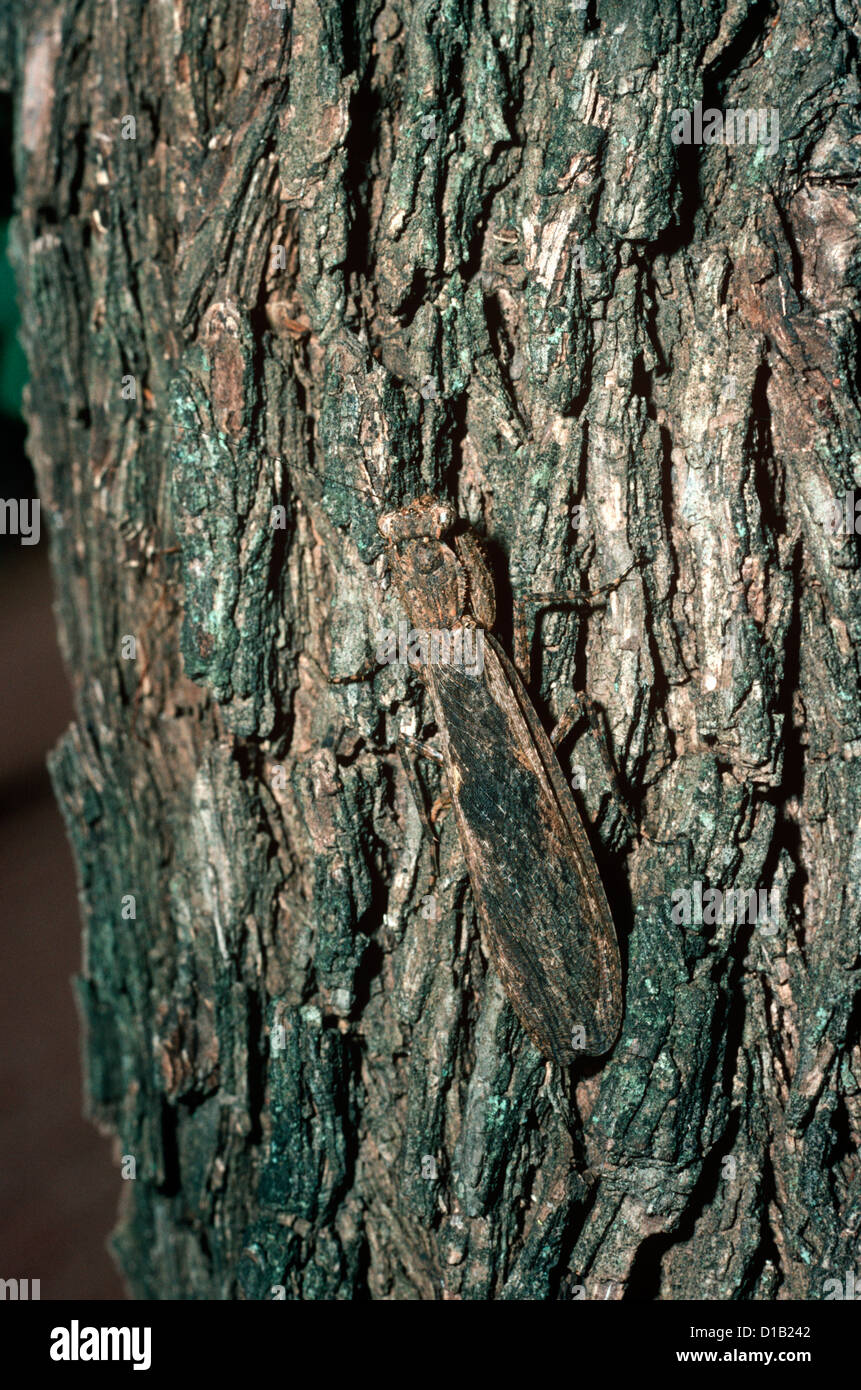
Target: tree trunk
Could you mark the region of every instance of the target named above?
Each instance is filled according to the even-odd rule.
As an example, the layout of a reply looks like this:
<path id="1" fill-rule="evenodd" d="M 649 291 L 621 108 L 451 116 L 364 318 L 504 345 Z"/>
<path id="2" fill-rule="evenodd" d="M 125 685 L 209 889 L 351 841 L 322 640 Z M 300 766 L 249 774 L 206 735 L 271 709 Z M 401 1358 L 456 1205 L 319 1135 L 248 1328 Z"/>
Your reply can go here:
<path id="1" fill-rule="evenodd" d="M 78 714 L 50 763 L 79 868 L 85 939 L 79 990 L 92 1117 L 116 1134 L 122 1203 L 115 1247 L 133 1293 L 142 1298 L 425 1299 L 819 1298 L 854 1265 L 861 1214 L 859 1009 L 859 587 L 857 538 L 825 525 L 831 503 L 861 481 L 858 402 L 858 12 L 848 4 L 547 0 L 547 4 L 328 3 L 204 0 L 117 7 L 92 0 L 37 0 L 19 9 L 4 80 L 16 99 L 18 209 L 14 239 L 29 361 L 29 445 L 51 534 L 60 635 Z M 545 612 L 533 646 L 533 702 L 548 729 L 572 688 L 585 689 L 603 712 L 622 788 L 643 834 L 630 835 L 588 728 L 559 752 L 589 824 L 623 950 L 625 1023 L 613 1052 L 561 1074 L 531 1044 L 487 959 L 453 815 L 439 817 L 440 879 L 394 747 L 399 725 L 431 733 L 428 696 L 402 666 L 365 674 L 378 630 L 401 621 L 374 516 L 428 490 L 450 499 L 486 542 L 498 587 L 501 642 L 510 649 L 512 597 L 620 583 L 593 612 Z M 676 114 L 703 107 L 779 114 L 779 140 L 675 144 Z M 761 891 L 771 915 L 742 923 L 708 889 Z"/>

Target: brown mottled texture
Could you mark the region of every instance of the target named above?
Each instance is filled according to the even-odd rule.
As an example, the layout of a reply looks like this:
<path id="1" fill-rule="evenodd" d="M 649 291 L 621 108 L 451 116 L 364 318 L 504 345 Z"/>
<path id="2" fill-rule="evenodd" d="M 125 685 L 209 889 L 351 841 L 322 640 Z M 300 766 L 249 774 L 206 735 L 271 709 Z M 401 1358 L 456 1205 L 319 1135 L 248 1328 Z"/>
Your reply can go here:
<path id="1" fill-rule="evenodd" d="M 606 1052 L 617 1039 L 621 1018 L 621 967 L 614 925 L 584 826 L 547 736 L 535 714 L 520 677 L 496 641 L 476 621 L 492 626 L 496 620 L 492 578 L 474 535 L 458 527 L 453 507 L 428 495 L 380 518 L 391 574 L 412 627 L 401 626 L 396 653 L 393 633 L 381 647 L 384 660 L 410 661 L 427 686 L 441 746 L 429 755 L 441 764 L 490 958 L 518 1017 L 541 1054 L 562 1066 Z"/>
<path id="2" fill-rule="evenodd" d="M 618 1035 L 622 1009 L 621 970 L 615 930 L 587 836 L 548 739 L 533 711 L 517 674 L 489 635 L 485 636 L 484 673 L 478 678 L 451 666 L 430 666 L 428 674 L 435 718 L 445 755 L 445 768 L 474 897 L 483 922 L 490 957 L 517 1014 L 542 1055 L 567 1066 L 579 1051 L 593 1057 L 608 1051 Z"/>
<path id="3" fill-rule="evenodd" d="M 858 1259 L 861 1104 L 858 991 L 861 834 L 858 539 L 822 525 L 829 499 L 861 483 L 858 398 L 858 9 L 844 2 L 691 0 L 311 4 L 196 0 L 119 7 L 93 0 L 19 2 L 0 78 L 15 94 L 19 203 L 13 236 L 29 360 L 30 451 L 53 522 L 58 628 L 76 692 L 76 720 L 52 759 L 80 875 L 86 958 L 79 981 L 92 1112 L 137 1160 L 115 1242 L 133 1289 L 144 1297 L 359 1298 L 613 1298 L 817 1298 Z M 613 1054 L 576 1071 L 569 1089 L 530 1044 L 484 956 L 454 817 L 442 821 L 439 914 L 423 912 L 432 861 L 393 750 L 405 714 L 420 734 L 432 708 L 407 670 L 390 666 L 371 682 L 330 685 L 365 666 L 378 628 L 403 616 L 384 569 L 369 480 L 387 511 L 427 491 L 448 499 L 488 545 L 506 648 L 512 599 L 551 589 L 599 588 L 632 573 L 593 615 L 544 615 L 531 695 L 547 728 L 573 685 L 602 706 L 626 795 L 652 839 L 626 839 L 591 737 L 561 748 L 562 770 L 577 777 L 623 952 L 625 1020 Z M 780 111 L 778 145 L 674 145 L 672 110 L 704 105 Z M 733 921 L 674 921 L 673 893 L 696 884 L 778 892 L 777 933 Z"/>

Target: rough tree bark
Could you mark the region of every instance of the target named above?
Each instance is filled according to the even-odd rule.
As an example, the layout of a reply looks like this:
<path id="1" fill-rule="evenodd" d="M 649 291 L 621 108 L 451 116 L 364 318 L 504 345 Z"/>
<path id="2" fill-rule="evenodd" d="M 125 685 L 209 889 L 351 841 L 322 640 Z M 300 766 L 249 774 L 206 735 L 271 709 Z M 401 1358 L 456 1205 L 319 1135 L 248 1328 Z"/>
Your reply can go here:
<path id="1" fill-rule="evenodd" d="M 51 530 L 61 637 L 78 713 L 51 762 L 77 861 L 86 934 L 79 988 L 92 1114 L 137 1166 L 123 1190 L 115 1247 L 134 1293 L 149 1298 L 351 1299 L 814 1298 L 856 1263 L 859 1217 L 859 708 L 857 539 L 822 526 L 828 501 L 861 482 L 858 400 L 858 11 L 848 0 L 469 3 L 195 0 L 33 0 L 5 20 L 17 124 L 16 254 L 30 367 L 29 444 Z M 573 685 L 602 706 L 625 793 L 649 839 L 626 832 L 589 731 L 562 748 L 563 770 L 578 778 L 625 954 L 625 1026 L 613 1054 L 560 1077 L 530 1045 L 485 958 L 453 818 L 441 819 L 440 915 L 429 912 L 431 857 L 393 747 L 400 721 L 429 719 L 419 686 L 396 666 L 356 683 L 378 628 L 402 617 L 385 578 L 368 479 L 389 506 L 429 489 L 452 499 L 488 542 L 509 638 L 511 595 L 625 579 L 601 611 L 545 614 L 535 647 L 535 704 L 548 726 Z M 673 893 L 695 884 L 779 891 L 780 929 L 672 919 Z M 674 145 L 671 112 L 704 106 L 779 111 L 779 145 Z"/>

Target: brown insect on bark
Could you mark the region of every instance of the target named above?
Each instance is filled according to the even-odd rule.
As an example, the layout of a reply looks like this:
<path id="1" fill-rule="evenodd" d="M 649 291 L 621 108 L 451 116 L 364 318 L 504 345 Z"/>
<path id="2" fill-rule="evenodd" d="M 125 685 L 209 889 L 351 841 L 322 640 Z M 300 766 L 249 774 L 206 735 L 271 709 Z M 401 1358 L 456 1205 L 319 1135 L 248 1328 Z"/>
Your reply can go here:
<path id="1" fill-rule="evenodd" d="M 453 506 L 426 495 L 379 517 L 378 526 L 387 546 L 392 576 L 414 630 L 471 629 L 483 632 L 483 669 L 470 672 L 466 665 L 431 659 L 420 664 L 439 732 L 440 752 L 406 741 L 443 764 L 468 871 L 489 954 L 521 1023 L 542 1054 L 565 1066 L 577 1056 L 600 1056 L 616 1042 L 622 1015 L 621 967 L 615 927 L 584 825 L 549 738 L 533 709 L 524 681 L 491 633 L 495 620 L 494 584 L 474 534 L 460 527 Z M 523 642 L 515 640 L 515 657 L 522 671 L 529 665 Z M 558 601 L 563 595 L 540 595 L 534 601 Z M 582 600 L 584 595 L 564 595 L 565 600 Z"/>

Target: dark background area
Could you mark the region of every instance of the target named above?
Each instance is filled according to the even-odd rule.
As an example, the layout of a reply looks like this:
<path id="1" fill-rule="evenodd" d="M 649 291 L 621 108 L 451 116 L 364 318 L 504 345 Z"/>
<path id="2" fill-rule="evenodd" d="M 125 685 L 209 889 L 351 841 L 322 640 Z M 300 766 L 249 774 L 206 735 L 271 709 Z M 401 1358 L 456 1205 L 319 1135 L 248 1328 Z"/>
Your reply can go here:
<path id="1" fill-rule="evenodd" d="M 115 1217 L 121 1181 L 107 1142 L 83 1116 L 79 1024 L 70 981 L 80 964 L 81 936 L 75 876 L 62 821 L 52 793 L 45 763 L 47 752 L 72 718 L 70 691 L 56 643 L 48 553 L 50 539 L 43 511 L 39 545 L 22 545 L 17 537 L 0 537 L 0 892 L 3 906 L 0 1020 L 0 1278 L 40 1279 L 42 1299 L 118 1299 L 125 1291 L 105 1245 Z M 25 452 L 26 430 L 19 410 L 27 367 L 15 336 L 16 310 L 14 286 L 6 252 L 13 197 L 10 99 L 0 96 L 0 466 L 3 498 L 33 498 L 37 493 Z"/>

